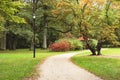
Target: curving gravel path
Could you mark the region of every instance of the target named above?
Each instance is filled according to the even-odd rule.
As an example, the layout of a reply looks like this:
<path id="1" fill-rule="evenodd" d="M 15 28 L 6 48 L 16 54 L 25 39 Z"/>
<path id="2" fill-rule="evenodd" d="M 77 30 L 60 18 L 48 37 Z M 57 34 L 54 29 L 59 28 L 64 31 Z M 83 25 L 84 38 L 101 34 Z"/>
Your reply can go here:
<path id="1" fill-rule="evenodd" d="M 44 63 L 38 68 L 40 76 L 37 80 L 103 80 L 98 77 L 83 69 L 78 67 L 71 62 L 70 59 L 71 57 L 79 53 L 66 53 L 68 54 L 63 54 L 55 56 L 50 57 L 44 61 Z M 81 53 L 83 52 L 78 52 Z"/>

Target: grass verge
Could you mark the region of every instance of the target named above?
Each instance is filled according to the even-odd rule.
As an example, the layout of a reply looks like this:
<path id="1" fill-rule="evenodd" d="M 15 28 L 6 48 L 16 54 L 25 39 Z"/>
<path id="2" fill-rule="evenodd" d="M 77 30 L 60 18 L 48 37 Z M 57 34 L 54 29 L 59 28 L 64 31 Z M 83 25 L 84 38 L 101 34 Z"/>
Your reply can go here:
<path id="1" fill-rule="evenodd" d="M 107 58 L 103 57 L 91 56 L 87 56 L 91 53 L 89 52 L 85 52 L 85 53 L 77 55 L 73 57 L 72 56 L 72 61 L 77 65 L 91 72 L 92 73 L 93 73 L 98 76 L 105 80 L 120 80 L 120 59 L 116 58 Z M 103 55 L 120 55 L 120 48 L 114 48 L 105 50 L 102 51 Z"/>
<path id="2" fill-rule="evenodd" d="M 37 50 L 36 54 L 36 58 L 31 57 L 33 56 L 33 52 L 26 49 L 21 49 L 23 50 L 9 51 L 0 51 L 0 80 L 23 80 L 23 79 L 32 75 L 33 75 L 34 72 L 37 64 L 42 62 L 46 57 L 58 54 L 65 53 L 63 52 L 50 52 L 47 50 Z"/>

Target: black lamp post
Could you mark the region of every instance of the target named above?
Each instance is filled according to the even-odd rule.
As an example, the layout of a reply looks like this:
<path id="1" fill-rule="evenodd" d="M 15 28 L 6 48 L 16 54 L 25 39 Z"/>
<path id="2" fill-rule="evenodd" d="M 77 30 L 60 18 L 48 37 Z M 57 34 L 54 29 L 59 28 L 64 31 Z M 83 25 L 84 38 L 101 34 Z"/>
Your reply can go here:
<path id="1" fill-rule="evenodd" d="M 35 23 L 36 17 L 35 12 L 36 6 L 35 2 L 36 3 L 35 1 L 37 0 L 33 0 L 33 34 L 34 32 L 33 39 L 34 46 L 33 51 L 33 57 L 34 59 L 36 55 L 34 54 L 36 53 L 35 46 L 35 35 L 36 31 L 35 33 L 36 28 Z"/>
<path id="2" fill-rule="evenodd" d="M 33 58 L 35 58 L 35 51 L 36 53 L 35 48 L 35 20 L 36 16 L 34 14 L 33 16 L 33 28 L 34 32 L 33 39 L 34 46 L 33 51 Z"/>

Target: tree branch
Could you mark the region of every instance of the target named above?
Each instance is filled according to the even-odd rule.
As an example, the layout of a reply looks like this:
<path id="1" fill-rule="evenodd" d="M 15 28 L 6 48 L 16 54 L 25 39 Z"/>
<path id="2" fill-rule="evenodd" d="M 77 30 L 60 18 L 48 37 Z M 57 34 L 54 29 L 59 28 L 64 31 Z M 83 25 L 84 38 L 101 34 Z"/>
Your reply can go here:
<path id="1" fill-rule="evenodd" d="M 64 31 L 56 29 L 52 27 L 48 27 L 46 28 L 52 30 L 63 33 L 67 33 L 71 31 L 72 31 L 72 25 L 69 30 Z"/>
<path id="2" fill-rule="evenodd" d="M 107 24 L 110 25 L 109 20 L 108 12 L 111 4 L 113 2 L 109 1 L 106 5 L 106 14 Z"/>

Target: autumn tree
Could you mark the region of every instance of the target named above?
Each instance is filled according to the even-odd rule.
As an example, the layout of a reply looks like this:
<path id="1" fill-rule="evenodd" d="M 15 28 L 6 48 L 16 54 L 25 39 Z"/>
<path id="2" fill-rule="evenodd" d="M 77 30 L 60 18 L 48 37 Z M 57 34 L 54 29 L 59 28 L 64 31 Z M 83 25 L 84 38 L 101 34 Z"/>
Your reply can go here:
<path id="1" fill-rule="evenodd" d="M 99 56 L 101 53 L 101 48 L 103 44 L 103 43 L 107 41 L 107 42 L 112 43 L 116 45 L 118 45 L 119 44 L 117 40 L 117 35 L 116 37 L 115 30 L 116 30 L 118 26 L 117 22 L 119 21 L 116 18 L 116 16 L 117 14 L 113 4 L 113 1 L 109 0 L 105 1 L 106 0 L 81 0 L 83 1 L 79 0 L 76 0 L 76 4 L 74 1 L 74 3 L 67 0 L 67 1 L 64 0 L 63 2 L 68 5 L 70 5 L 66 8 L 68 9 L 64 8 L 65 10 L 69 10 L 69 13 L 66 14 L 68 15 L 72 14 L 73 15 L 72 20 L 74 28 L 78 28 L 76 29 L 80 31 L 79 32 L 78 34 L 80 33 L 84 38 L 87 46 L 90 50 L 92 53 L 92 55 L 96 55 L 96 49 L 98 53 Z M 94 46 L 94 48 L 91 44 L 91 40 L 94 43 L 92 39 L 96 39 L 98 43 L 96 45 L 97 47 Z M 66 17 L 68 16 L 64 16 L 64 18 Z M 115 13 L 116 15 L 114 15 Z"/>
<path id="2" fill-rule="evenodd" d="M 98 40 L 97 49 L 98 55 L 102 54 L 101 53 L 100 51 L 103 44 L 103 43 L 107 42 L 112 44 L 115 45 L 119 45 L 118 38 L 115 33 L 115 31 L 118 27 L 118 20 L 116 19 L 118 14 L 116 11 L 116 8 L 113 7 L 115 6 L 114 3 L 116 3 L 116 2 L 109 0 L 107 0 L 104 4 L 102 9 L 101 7 L 101 15 L 99 16 L 100 18 L 99 17 L 100 22 L 98 29 L 95 30 L 97 30 L 96 33 L 96 39 Z"/>

